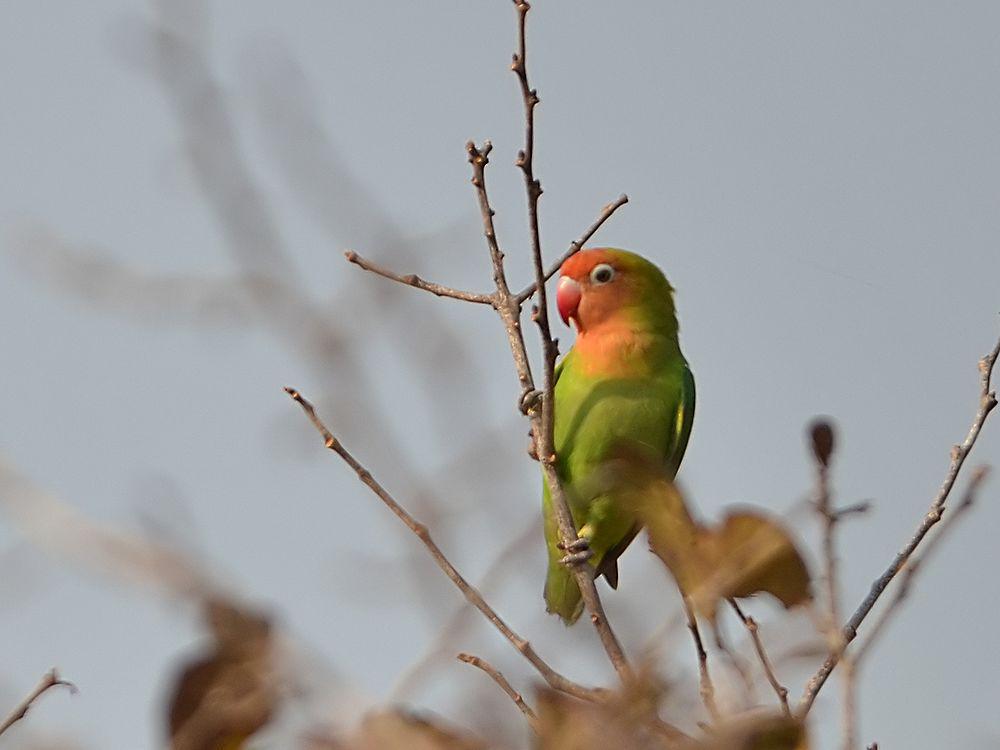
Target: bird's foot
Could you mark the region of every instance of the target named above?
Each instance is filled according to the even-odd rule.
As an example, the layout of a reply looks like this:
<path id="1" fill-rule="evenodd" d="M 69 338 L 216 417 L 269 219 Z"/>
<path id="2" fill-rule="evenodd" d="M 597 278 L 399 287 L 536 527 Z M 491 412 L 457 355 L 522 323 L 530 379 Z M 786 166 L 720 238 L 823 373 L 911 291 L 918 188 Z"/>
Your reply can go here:
<path id="1" fill-rule="evenodd" d="M 590 544 L 589 540 L 586 536 L 581 536 L 567 544 L 561 541 L 557 542 L 557 548 L 569 552 L 581 552 L 590 549 Z"/>
<path id="2" fill-rule="evenodd" d="M 579 537 L 568 544 L 560 542 L 556 546 L 567 553 L 560 561 L 561 564 L 568 565 L 575 565 L 585 563 L 593 557 L 593 552 L 590 547 L 590 543 L 588 537 Z"/>
<path id="3" fill-rule="evenodd" d="M 521 413 L 527 415 L 538 403 L 540 401 L 543 394 L 540 390 L 528 389 L 520 395 L 518 406 Z"/>
<path id="4" fill-rule="evenodd" d="M 594 555 L 593 551 L 588 548 L 588 549 L 578 552 L 568 554 L 561 558 L 559 562 L 564 565 L 571 566 L 583 564 L 589 561 Z"/>

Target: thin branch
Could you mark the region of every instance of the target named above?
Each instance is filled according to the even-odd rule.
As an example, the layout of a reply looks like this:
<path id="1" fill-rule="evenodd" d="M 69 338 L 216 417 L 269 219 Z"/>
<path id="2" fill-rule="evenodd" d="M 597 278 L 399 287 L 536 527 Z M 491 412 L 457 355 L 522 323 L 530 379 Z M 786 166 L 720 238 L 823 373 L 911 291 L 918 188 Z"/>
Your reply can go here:
<path id="1" fill-rule="evenodd" d="M 760 636 L 758 624 L 754 618 L 745 614 L 735 599 L 729 599 L 729 603 L 747 630 L 749 634 L 767 679 L 779 700 L 783 713 L 787 716 L 791 715 L 787 697 L 789 692 L 786 687 L 781 684 L 776 675 L 772 664 L 767 654 Z"/>
<path id="2" fill-rule="evenodd" d="M 24 717 L 37 699 L 48 690 L 56 686 L 66 686 L 72 694 L 78 692 L 76 686 L 72 683 L 61 679 L 54 667 L 46 673 L 38 684 L 25 699 L 12 710 L 0 725 L 0 735 L 7 731 L 10 727 Z"/>
<path id="3" fill-rule="evenodd" d="M 682 595 L 682 599 L 687 619 L 687 625 L 695 645 L 699 664 L 700 692 L 702 700 L 712 720 L 717 722 L 720 716 L 715 699 L 715 691 L 708 667 L 708 658 L 691 604 L 687 597 Z"/>
<path id="4" fill-rule="evenodd" d="M 529 214 L 536 281 L 520 294 L 510 292 L 503 265 L 504 255 L 498 243 L 493 218 L 495 213 L 490 204 L 485 182 L 485 171 L 493 145 L 488 140 L 480 147 L 470 140 L 466 147 L 469 161 L 473 168 L 472 182 L 475 186 L 493 270 L 495 293 L 489 294 L 466 292 L 427 282 L 414 275 L 401 275 L 376 265 L 352 252 L 346 254 L 349 261 L 379 275 L 439 295 L 492 306 L 497 310 L 505 329 L 522 393 L 521 407 L 531 421 L 536 455 L 542 456 L 543 473 L 550 489 L 561 536 L 565 544 L 577 539 L 577 535 L 565 496 L 559 484 L 554 464 L 552 395 L 553 371 L 558 351 L 548 327 L 544 282 L 556 269 L 545 272 L 542 266 L 537 209 L 537 201 L 543 190 L 533 175 L 533 110 L 538 101 L 537 94 L 528 85 L 525 63 L 525 18 L 530 7 L 527 2 L 515 0 L 518 17 L 519 50 L 512 65 L 520 80 L 525 104 L 526 130 L 525 149 L 519 153 L 518 164 L 524 173 L 529 199 Z M 598 595 L 591 571 L 584 566 L 576 566 L 573 570 L 592 622 L 613 665 L 623 681 L 631 677 L 631 671 L 619 641 L 610 626 Z M 539 305 L 534 317 L 540 328 L 545 366 L 543 393 L 536 392 L 520 320 L 521 304 L 539 289 Z M 623 195 L 605 207 L 598 219 L 577 242 L 573 243 L 565 258 L 577 251 L 617 209 L 629 199 Z M 534 409 L 541 395 L 542 413 Z"/>
<path id="5" fill-rule="evenodd" d="M 558 353 L 557 343 L 553 340 L 549 326 L 543 261 L 538 216 L 538 202 L 543 190 L 533 171 L 534 141 L 534 109 L 539 100 L 536 91 L 530 87 L 527 71 L 526 20 L 530 5 L 524 0 L 514 0 L 518 23 L 518 50 L 513 57 L 512 68 L 519 81 L 524 105 L 525 127 L 525 144 L 517 159 L 517 164 L 522 170 L 526 191 L 533 264 L 538 302 L 531 315 L 539 328 L 543 357 L 543 387 L 541 397 L 541 415 L 537 408 L 529 407 L 528 412 L 532 422 L 536 453 L 549 489 L 560 535 L 564 545 L 568 546 L 579 537 L 557 472 L 554 442 L 554 369 Z M 619 677 L 625 682 L 632 680 L 632 672 L 619 640 L 610 625 L 597 591 L 591 566 L 582 562 L 572 567 L 574 577 L 581 591 L 582 598 L 603 646 Z M 521 309 L 517 297 L 507 292 L 498 287 L 499 294 L 508 296 L 510 308 Z M 485 187 L 483 183 L 483 161 L 477 175 L 480 179 L 480 194 L 485 199 Z M 502 276 L 502 268 L 497 266 L 497 273 Z"/>
<path id="6" fill-rule="evenodd" d="M 454 643 L 471 621 L 474 610 L 466 603 L 461 603 L 453 612 L 422 655 L 401 674 L 397 676 L 394 687 L 388 691 L 388 702 L 393 703 L 400 702 L 420 681 L 433 664 L 440 658 L 452 652 Z M 538 519 L 532 519 L 530 523 L 515 537 L 498 552 L 477 585 L 481 593 L 488 591 L 496 586 L 501 576 L 509 572 L 511 561 L 519 560 L 524 549 L 536 541 L 538 532 Z"/>
<path id="7" fill-rule="evenodd" d="M 365 270 L 393 281 L 425 291 L 440 297 L 446 297 L 479 304 L 495 305 L 496 297 L 492 294 L 478 293 L 455 289 L 432 282 L 427 281 L 414 274 L 401 275 L 362 257 L 354 251 L 349 250 L 344 253 L 347 260 Z"/>
<path id="8" fill-rule="evenodd" d="M 855 750 L 857 739 L 857 666 L 855 656 L 851 651 L 842 654 L 841 674 L 842 684 L 842 747 L 846 750 Z"/>
<path id="9" fill-rule="evenodd" d="M 829 462 L 833 449 L 833 428 L 827 421 L 817 421 L 811 429 L 814 450 L 816 457 L 816 480 L 817 484 L 815 504 L 816 510 L 823 522 L 822 544 L 824 567 L 824 579 L 826 590 L 828 614 L 828 636 L 834 640 L 831 645 L 832 649 L 839 648 L 837 629 L 841 620 L 839 596 L 838 567 L 835 545 L 835 534 L 840 515 L 833 509 L 829 481 Z"/>
<path id="10" fill-rule="evenodd" d="M 545 272 L 543 278 L 547 281 L 556 274 L 567 259 L 581 250 L 590 239 L 611 216 L 619 208 L 629 201 L 628 195 L 622 194 L 614 201 L 605 205 L 595 222 L 588 228 L 580 238 L 571 243 L 568 250 L 553 264 Z M 533 295 L 538 287 L 537 281 L 534 281 L 516 296 L 518 302 L 523 304 Z"/>
<path id="11" fill-rule="evenodd" d="M 470 141 L 466 147 L 473 170 L 472 183 L 475 187 L 482 217 L 484 231 L 493 267 L 493 275 L 497 290 L 497 302 L 496 309 L 502 320 L 522 390 L 522 404 L 531 422 L 535 453 L 539 456 L 545 479 L 548 483 L 562 539 L 566 542 L 577 539 L 577 535 L 565 496 L 557 476 L 551 436 L 553 431 L 543 429 L 543 416 L 527 398 L 536 394 L 528 356 L 520 321 L 520 305 L 509 289 L 503 265 L 504 255 L 498 244 L 493 218 L 496 212 L 491 207 L 486 186 L 485 171 L 492 146 L 488 141 L 480 148 Z M 597 593 L 592 573 L 583 566 L 574 566 L 573 571 L 594 626 L 613 666 L 623 680 L 631 679 L 631 671 L 619 642 L 610 627 Z M 546 377 L 551 395 L 551 367 L 546 367 Z M 547 399 L 542 395 L 542 402 L 548 401 L 551 410 L 551 397 Z"/>
<path id="12" fill-rule="evenodd" d="M 552 688 L 585 700 L 598 700 L 608 691 L 579 685 L 556 672 L 537 654 L 529 642 L 512 630 L 473 586 L 468 583 L 447 558 L 433 540 L 427 527 L 412 517 L 353 456 L 328 429 L 316 413 L 314 406 L 295 389 L 286 387 L 287 394 L 300 405 L 314 426 L 323 438 L 326 447 L 337 454 L 357 475 L 360 480 L 420 539 L 438 566 L 459 589 L 468 601 L 483 613 L 494 626 L 536 669 Z"/>
<path id="13" fill-rule="evenodd" d="M 488 662 L 477 656 L 466 653 L 458 653 L 457 658 L 461 661 L 476 667 L 486 673 L 511 699 L 526 717 L 533 731 L 537 734 L 538 730 L 538 719 L 534 711 L 528 706 L 519 692 L 513 688 L 503 674 Z"/>
<path id="14" fill-rule="evenodd" d="M 961 517 L 973 506 L 979 489 L 989 473 L 988 467 L 982 466 L 976 468 L 961 500 L 951 513 L 946 516 L 938 532 L 927 542 L 921 555 L 906 565 L 893 597 L 880 614 L 865 641 L 858 646 L 854 655 L 854 662 L 859 663 L 868 652 L 907 598 L 912 588 L 913 581 L 920 570 L 924 569 L 929 556 L 940 546 L 942 538 L 946 537 Z"/>
<path id="15" fill-rule="evenodd" d="M 859 515 L 863 515 L 869 512 L 872 507 L 872 501 L 866 500 L 838 508 L 833 511 L 836 520 L 839 521 L 850 516 Z"/>
<path id="16" fill-rule="evenodd" d="M 857 636 L 857 630 L 893 579 L 904 567 L 916 549 L 930 530 L 942 517 L 947 500 L 967 457 L 973 448 L 988 416 L 997 404 L 996 394 L 991 388 L 993 370 L 1000 352 L 1000 339 L 993 349 L 979 362 L 980 380 L 979 404 L 971 426 L 963 442 L 954 446 L 951 453 L 951 459 L 942 485 L 912 537 L 895 557 L 889 566 L 873 583 L 869 593 L 848 620 L 843 629 L 843 646 L 831 653 L 807 684 L 797 709 L 798 716 L 805 716 L 809 711 L 822 687 L 839 662 L 845 648 Z"/>
<path id="17" fill-rule="evenodd" d="M 746 664 L 739 654 L 729 645 L 722 631 L 721 622 L 717 620 L 711 623 L 715 645 L 724 656 L 729 665 L 738 675 L 742 690 L 742 696 L 744 707 L 748 707 L 756 704 L 756 694 L 754 682 Z"/>

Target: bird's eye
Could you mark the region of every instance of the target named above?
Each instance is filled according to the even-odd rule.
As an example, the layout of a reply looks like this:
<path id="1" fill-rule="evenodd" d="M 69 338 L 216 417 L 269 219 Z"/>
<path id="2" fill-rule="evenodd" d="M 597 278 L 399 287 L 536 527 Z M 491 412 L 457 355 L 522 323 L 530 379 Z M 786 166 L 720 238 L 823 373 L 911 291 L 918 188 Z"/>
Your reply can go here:
<path id="1" fill-rule="evenodd" d="M 597 285 L 605 284 L 611 281 L 615 275 L 615 270 L 610 264 L 598 264 L 591 272 L 590 277 L 591 282 Z"/>

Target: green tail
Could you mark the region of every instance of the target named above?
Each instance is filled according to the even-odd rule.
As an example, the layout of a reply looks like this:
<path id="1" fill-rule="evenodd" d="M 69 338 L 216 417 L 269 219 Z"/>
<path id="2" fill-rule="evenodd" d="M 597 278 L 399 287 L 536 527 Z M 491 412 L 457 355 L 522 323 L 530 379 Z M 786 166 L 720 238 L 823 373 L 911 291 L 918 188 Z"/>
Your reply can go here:
<path id="1" fill-rule="evenodd" d="M 557 560 L 550 560 L 544 591 L 544 596 L 549 613 L 558 614 L 566 626 L 571 625 L 581 616 L 583 608 L 582 595 L 571 570 Z"/>

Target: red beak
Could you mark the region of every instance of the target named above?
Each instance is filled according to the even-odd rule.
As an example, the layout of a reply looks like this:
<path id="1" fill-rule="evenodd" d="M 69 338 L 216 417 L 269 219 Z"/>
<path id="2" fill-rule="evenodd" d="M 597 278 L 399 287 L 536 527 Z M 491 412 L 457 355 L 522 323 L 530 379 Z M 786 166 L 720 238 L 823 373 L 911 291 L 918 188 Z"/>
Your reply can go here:
<path id="1" fill-rule="evenodd" d="M 576 317 L 577 309 L 582 297 L 582 290 L 580 284 L 569 276 L 562 276 L 559 281 L 557 288 L 556 300 L 557 306 L 560 316 L 565 324 L 569 325 L 570 319 Z"/>

